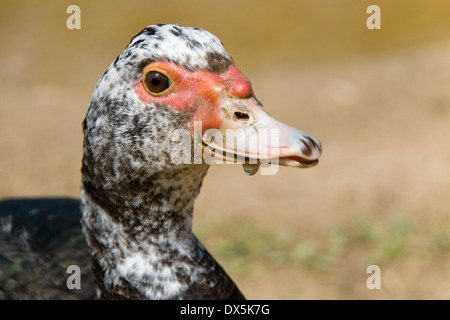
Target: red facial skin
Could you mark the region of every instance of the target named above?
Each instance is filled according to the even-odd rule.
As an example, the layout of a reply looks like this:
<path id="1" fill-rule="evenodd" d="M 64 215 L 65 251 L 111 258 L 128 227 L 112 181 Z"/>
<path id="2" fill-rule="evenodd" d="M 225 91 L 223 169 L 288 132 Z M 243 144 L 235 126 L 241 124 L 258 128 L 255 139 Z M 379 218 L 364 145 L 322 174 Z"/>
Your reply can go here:
<path id="1" fill-rule="evenodd" d="M 162 103 L 181 111 L 194 113 L 190 128 L 194 129 L 194 121 L 201 121 L 203 132 L 211 128 L 218 128 L 222 120 L 221 119 L 219 106 L 221 98 L 225 96 L 238 99 L 243 99 L 250 98 L 253 94 L 250 82 L 234 65 L 230 66 L 226 73 L 219 75 L 211 72 L 203 71 L 193 72 L 173 63 L 167 62 L 154 62 L 146 66 L 143 71 L 143 80 L 148 72 L 153 70 L 165 74 L 170 80 L 172 84 L 168 89 L 159 94 L 151 94 L 146 88 L 144 80 L 140 81 L 136 86 L 135 90 L 142 102 L 149 103 Z"/>

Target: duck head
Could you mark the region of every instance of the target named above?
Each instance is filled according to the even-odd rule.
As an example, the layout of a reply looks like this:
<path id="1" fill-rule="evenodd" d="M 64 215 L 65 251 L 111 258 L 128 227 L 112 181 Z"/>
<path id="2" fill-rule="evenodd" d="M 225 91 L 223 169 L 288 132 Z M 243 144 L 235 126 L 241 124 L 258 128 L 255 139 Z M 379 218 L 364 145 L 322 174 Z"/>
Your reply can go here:
<path id="1" fill-rule="evenodd" d="M 85 123 L 86 144 L 92 152 L 102 154 L 103 158 L 109 156 L 112 147 L 114 151 L 111 163 L 120 162 L 116 167 L 116 175 L 121 167 L 150 173 L 185 164 L 209 164 L 223 160 L 241 163 L 248 169 L 250 164 L 257 168 L 260 163 L 273 163 L 285 166 L 304 168 L 316 165 L 321 154 L 321 143 L 309 134 L 293 128 L 272 118 L 262 104 L 256 99 L 250 81 L 236 66 L 218 38 L 204 30 L 173 25 L 148 26 L 133 39 L 123 52 L 110 66 L 97 85 Z"/>

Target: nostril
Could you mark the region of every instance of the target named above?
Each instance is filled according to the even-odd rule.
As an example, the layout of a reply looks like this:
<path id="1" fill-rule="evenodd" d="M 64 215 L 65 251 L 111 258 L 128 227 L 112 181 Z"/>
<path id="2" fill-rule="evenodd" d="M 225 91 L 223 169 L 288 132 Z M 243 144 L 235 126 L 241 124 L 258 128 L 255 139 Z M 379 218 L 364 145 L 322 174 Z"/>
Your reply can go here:
<path id="1" fill-rule="evenodd" d="M 240 121 L 244 121 L 249 120 L 250 117 L 249 116 L 247 113 L 237 111 L 235 112 L 234 113 L 234 118 Z"/>

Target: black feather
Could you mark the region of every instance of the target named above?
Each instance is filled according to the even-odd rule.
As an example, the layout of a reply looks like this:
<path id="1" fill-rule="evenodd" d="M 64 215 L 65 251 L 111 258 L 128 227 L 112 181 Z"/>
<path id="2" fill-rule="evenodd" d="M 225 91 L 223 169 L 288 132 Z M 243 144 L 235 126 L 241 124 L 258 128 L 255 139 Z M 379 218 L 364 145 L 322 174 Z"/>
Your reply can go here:
<path id="1" fill-rule="evenodd" d="M 91 265 L 91 257 L 84 236 L 81 231 L 79 200 L 64 198 L 42 198 L 38 199 L 11 199 L 0 201 L 0 299 L 92 299 L 95 294 L 95 289 Z M 69 275 L 66 268 L 71 265 L 76 265 L 80 267 L 81 273 L 81 289 L 68 289 L 66 283 Z"/>

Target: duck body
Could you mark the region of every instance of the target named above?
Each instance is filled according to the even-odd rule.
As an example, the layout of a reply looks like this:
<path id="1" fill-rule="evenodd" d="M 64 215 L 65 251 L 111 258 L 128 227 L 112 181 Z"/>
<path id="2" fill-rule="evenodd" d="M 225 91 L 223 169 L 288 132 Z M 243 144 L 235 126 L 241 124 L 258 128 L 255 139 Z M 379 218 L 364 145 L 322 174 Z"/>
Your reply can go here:
<path id="1" fill-rule="evenodd" d="M 253 174 L 257 171 L 261 162 L 276 160 L 277 164 L 294 167 L 309 167 L 317 164 L 321 151 L 320 143 L 314 137 L 274 120 L 255 97 L 249 81 L 238 69 L 218 38 L 204 30 L 176 25 L 152 25 L 142 30 L 109 67 L 98 82 L 83 124 L 84 137 L 81 198 L 81 226 L 88 245 L 80 245 L 82 253 L 89 252 L 96 288 L 96 297 L 102 299 L 244 299 L 243 295 L 223 269 L 192 233 L 193 206 L 211 162 L 206 160 L 207 153 L 217 160 L 217 154 L 244 165 L 244 170 Z M 275 131 L 277 139 L 265 143 L 264 152 L 247 141 L 261 139 L 268 129 Z M 70 217 L 77 222 L 60 228 L 79 228 L 78 215 L 74 213 Z M 239 138 L 238 134 L 244 137 L 244 144 L 231 144 Z"/>
<path id="2" fill-rule="evenodd" d="M 80 203 L 79 199 L 62 198 L 17 199 L 0 200 L 0 299 L 93 299 L 95 295 L 95 284 L 92 272 L 90 252 L 81 229 L 81 218 Z M 67 268 L 71 265 L 80 266 L 82 286 L 80 290 L 70 290 L 66 283 L 71 273 L 67 273 Z"/>

